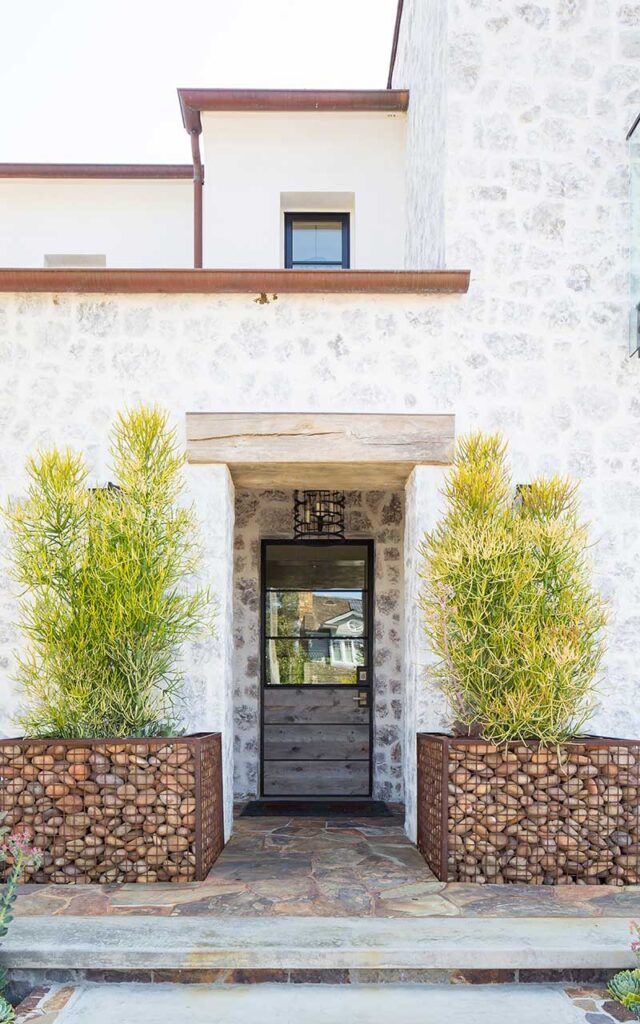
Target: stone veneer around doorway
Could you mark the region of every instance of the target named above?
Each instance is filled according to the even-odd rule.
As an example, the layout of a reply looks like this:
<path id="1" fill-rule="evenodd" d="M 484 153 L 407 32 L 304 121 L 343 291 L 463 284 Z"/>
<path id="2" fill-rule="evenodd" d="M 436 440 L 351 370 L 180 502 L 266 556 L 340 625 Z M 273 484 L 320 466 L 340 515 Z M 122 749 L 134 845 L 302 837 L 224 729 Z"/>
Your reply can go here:
<path id="1" fill-rule="evenodd" d="M 404 496 L 400 492 L 352 491 L 346 495 L 346 537 L 351 538 L 372 538 L 375 542 L 374 671 L 374 706 L 373 796 L 379 799 L 398 802 L 403 799 L 402 748 L 403 706 L 402 702 L 403 542 Z M 260 587 L 260 541 L 265 538 L 286 538 L 291 536 L 293 520 L 293 492 L 289 490 L 256 491 L 238 490 L 236 494 L 234 581 L 234 719 L 235 795 L 236 799 L 256 796 L 259 790 L 260 710 L 260 640 L 259 617 Z"/>

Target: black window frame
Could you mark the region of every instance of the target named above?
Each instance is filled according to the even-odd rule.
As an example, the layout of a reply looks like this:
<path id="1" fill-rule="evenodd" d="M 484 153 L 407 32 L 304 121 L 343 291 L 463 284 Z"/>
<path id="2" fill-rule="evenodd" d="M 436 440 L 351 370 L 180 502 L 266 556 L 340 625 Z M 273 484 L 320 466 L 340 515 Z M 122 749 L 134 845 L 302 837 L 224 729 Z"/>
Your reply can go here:
<path id="1" fill-rule="evenodd" d="M 285 250 L 285 269 L 305 269 L 305 261 L 296 261 L 295 266 L 293 260 L 293 227 L 294 221 L 340 221 L 342 228 L 342 255 L 341 262 L 326 263 L 326 270 L 350 269 L 350 212 L 323 212 L 319 213 L 307 212 L 298 213 L 294 212 L 285 212 Z M 315 270 L 319 269 L 317 262 L 306 261 L 307 266 Z"/>

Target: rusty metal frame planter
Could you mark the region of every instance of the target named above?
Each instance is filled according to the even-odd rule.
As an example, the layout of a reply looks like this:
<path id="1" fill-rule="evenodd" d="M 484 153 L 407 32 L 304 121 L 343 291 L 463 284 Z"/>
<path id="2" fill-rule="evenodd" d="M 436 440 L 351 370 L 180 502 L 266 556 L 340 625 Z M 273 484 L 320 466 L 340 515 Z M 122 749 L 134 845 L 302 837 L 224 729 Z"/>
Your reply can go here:
<path id="1" fill-rule="evenodd" d="M 640 880 L 640 741 L 600 737 L 581 737 L 555 748 L 535 742 L 512 741 L 498 746 L 481 739 L 423 733 L 417 734 L 417 845 L 439 881 L 536 884 L 637 884 Z"/>
<path id="2" fill-rule="evenodd" d="M 41 868 L 25 879 L 36 883 L 172 881 L 199 881 L 205 878 L 224 846 L 221 734 L 200 733 L 178 737 L 93 739 L 0 739 L 0 821 L 13 829 L 29 829 L 45 858 Z"/>

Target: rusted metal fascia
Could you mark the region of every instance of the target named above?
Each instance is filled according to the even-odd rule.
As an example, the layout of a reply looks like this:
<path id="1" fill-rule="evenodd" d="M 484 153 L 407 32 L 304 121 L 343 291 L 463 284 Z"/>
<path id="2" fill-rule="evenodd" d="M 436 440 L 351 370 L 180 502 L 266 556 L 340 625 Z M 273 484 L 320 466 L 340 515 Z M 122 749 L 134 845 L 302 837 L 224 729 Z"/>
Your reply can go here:
<path id="1" fill-rule="evenodd" d="M 200 112 L 341 112 L 345 113 L 374 112 L 383 113 L 406 112 L 409 100 L 408 90 L 381 89 L 372 90 L 279 90 L 220 89 L 178 89 L 185 129 L 190 132 L 193 118 Z"/>
<path id="2" fill-rule="evenodd" d="M 0 163 L 0 178 L 55 179 L 94 179 L 157 180 L 188 179 L 191 175 L 190 165 L 160 164 L 77 164 L 33 163 Z"/>

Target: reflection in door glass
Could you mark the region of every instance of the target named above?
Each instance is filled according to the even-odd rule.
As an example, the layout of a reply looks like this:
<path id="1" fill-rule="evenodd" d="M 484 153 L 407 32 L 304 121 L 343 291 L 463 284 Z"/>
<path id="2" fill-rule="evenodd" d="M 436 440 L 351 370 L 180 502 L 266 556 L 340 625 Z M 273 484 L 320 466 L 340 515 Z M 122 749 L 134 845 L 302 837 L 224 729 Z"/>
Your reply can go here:
<path id="1" fill-rule="evenodd" d="M 266 548 L 264 601 L 265 679 L 266 685 L 355 685 L 359 684 L 358 669 L 366 664 L 368 594 L 367 589 L 368 549 L 362 545 L 311 546 L 273 544 Z"/>
<path id="2" fill-rule="evenodd" d="M 315 635 L 318 631 L 325 632 L 330 636 L 365 636 L 363 591 L 283 591 L 273 590 L 266 593 L 266 635 L 270 637 Z"/>
<path id="3" fill-rule="evenodd" d="M 303 639 L 268 639 L 266 654 L 266 681 L 268 685 L 312 685 L 316 684 L 353 685 L 357 684 L 357 668 L 364 665 L 364 640 L 348 638 L 333 639 L 328 635 L 318 635 Z"/>

